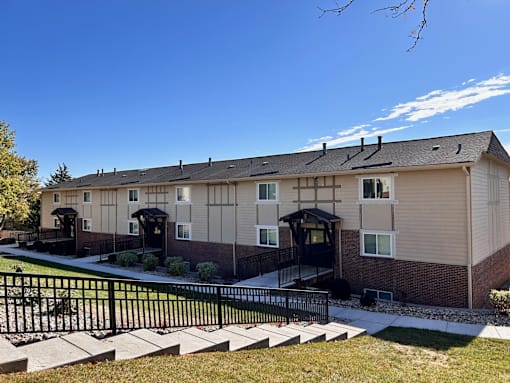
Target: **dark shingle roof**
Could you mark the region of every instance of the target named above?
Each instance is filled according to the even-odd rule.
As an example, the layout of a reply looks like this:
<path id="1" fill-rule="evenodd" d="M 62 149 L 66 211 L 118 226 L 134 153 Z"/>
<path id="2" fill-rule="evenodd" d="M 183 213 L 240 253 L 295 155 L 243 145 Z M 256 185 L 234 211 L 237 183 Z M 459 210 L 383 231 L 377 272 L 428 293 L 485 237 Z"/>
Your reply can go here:
<path id="1" fill-rule="evenodd" d="M 326 155 L 321 151 L 302 152 L 213 162 L 210 167 L 208 162 L 184 165 L 182 169 L 178 166 L 172 166 L 146 169 L 111 172 L 100 175 L 93 173 L 45 189 L 85 188 L 123 186 L 132 186 L 163 183 L 184 183 L 192 181 L 215 181 L 252 178 L 257 179 L 271 177 L 342 172 L 364 169 L 386 169 L 425 166 L 450 165 L 477 162 L 483 153 L 487 153 L 505 162 L 510 165 L 510 157 L 492 131 L 396 142 L 383 142 L 380 151 L 377 144 L 365 145 L 363 152 L 358 146 L 328 149 Z"/>

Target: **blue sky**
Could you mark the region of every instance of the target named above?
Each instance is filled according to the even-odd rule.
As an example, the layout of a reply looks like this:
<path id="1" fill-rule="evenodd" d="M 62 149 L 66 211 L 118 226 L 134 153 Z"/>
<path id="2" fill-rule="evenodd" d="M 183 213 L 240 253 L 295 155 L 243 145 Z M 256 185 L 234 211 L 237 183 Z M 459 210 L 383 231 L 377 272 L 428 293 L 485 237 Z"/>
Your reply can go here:
<path id="1" fill-rule="evenodd" d="M 404 19 L 392 19 L 383 13 L 373 13 L 374 8 L 392 1 L 357 0 L 343 16 L 330 15 L 320 18 L 318 8 L 335 6 L 331 0 L 284 1 L 240 0 L 137 0 L 0 0 L 0 115 L 16 132 L 17 152 L 38 161 L 42 180 L 65 161 L 74 177 L 99 170 L 132 169 L 195 162 L 281 153 L 312 149 L 326 141 L 332 146 L 357 144 L 361 135 L 370 143 L 381 133 L 386 141 L 391 141 L 494 129 L 504 145 L 510 146 L 510 52 L 508 48 L 510 3 L 506 0 L 431 0 L 424 38 L 410 54 L 405 51 L 412 41 L 408 36 L 419 21 L 419 12 Z"/>

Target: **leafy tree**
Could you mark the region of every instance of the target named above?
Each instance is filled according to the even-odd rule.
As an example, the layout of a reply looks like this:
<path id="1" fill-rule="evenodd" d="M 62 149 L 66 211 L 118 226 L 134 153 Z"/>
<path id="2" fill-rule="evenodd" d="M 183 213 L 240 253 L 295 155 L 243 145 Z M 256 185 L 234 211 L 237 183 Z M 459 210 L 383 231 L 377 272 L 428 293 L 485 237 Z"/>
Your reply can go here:
<path id="1" fill-rule="evenodd" d="M 56 185 L 66 181 L 68 181 L 72 179 L 72 177 L 69 172 L 69 170 L 66 164 L 62 163 L 63 164 L 59 164 L 57 170 L 53 173 L 50 174 L 50 178 L 45 183 L 45 187 Z"/>
<path id="2" fill-rule="evenodd" d="M 37 172 L 38 168 L 37 161 L 33 160 L 29 160 L 17 154 L 15 150 L 15 131 L 9 129 L 9 125 L 4 121 L 0 121 L 0 230 L 2 229 L 7 219 L 16 222 L 20 222 L 26 220 L 29 215 L 31 204 L 38 200 L 37 190 L 39 186 L 37 178 Z"/>
<path id="3" fill-rule="evenodd" d="M 374 10 L 374 12 L 383 12 L 393 18 L 407 18 L 412 13 L 418 11 L 420 15 L 420 21 L 414 30 L 409 34 L 413 41 L 407 50 L 408 52 L 414 49 L 421 38 L 422 40 L 422 34 L 427 24 L 427 11 L 431 0 L 422 0 L 421 2 L 418 0 L 384 0 L 385 5 Z M 321 12 L 320 18 L 326 14 L 331 13 L 341 15 L 356 2 L 360 0 L 344 0 L 343 4 L 336 3 L 335 7 L 331 8 L 324 8 L 318 7 Z"/>

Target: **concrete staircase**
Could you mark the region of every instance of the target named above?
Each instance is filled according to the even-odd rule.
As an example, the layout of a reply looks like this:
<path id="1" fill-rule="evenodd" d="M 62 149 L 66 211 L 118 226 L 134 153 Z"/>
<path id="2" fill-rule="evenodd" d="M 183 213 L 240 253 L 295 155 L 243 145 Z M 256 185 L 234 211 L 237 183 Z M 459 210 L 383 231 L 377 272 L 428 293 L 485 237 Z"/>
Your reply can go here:
<path id="1" fill-rule="evenodd" d="M 190 328 L 163 335 L 144 329 L 136 330 L 98 340 L 84 333 L 75 333 L 27 345 L 16 347 L 0 338 L 0 373 L 27 371 L 33 371 L 81 363 L 128 359 L 165 354 L 180 355 L 204 352 L 219 351 L 223 352 L 267 348 L 315 342 L 344 340 L 367 334 L 364 329 L 338 323 L 331 322 L 325 325 L 318 324 L 277 326 L 265 324 L 248 328 L 237 326 L 229 326 L 213 331 L 206 331 L 195 328 Z"/>

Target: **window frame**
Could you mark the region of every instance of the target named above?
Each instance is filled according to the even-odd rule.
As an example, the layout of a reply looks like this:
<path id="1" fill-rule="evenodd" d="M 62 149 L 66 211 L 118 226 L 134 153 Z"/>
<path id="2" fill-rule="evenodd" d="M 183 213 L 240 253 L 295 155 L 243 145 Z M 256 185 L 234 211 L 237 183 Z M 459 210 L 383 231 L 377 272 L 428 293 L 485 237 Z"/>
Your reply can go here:
<path id="1" fill-rule="evenodd" d="M 54 203 L 56 205 L 61 204 L 61 193 L 59 192 L 53 192 L 53 205 Z"/>
<path id="2" fill-rule="evenodd" d="M 90 218 L 83 218 L 82 221 L 82 231 L 91 232 L 92 230 L 92 219 Z M 86 228 L 85 222 L 87 221 L 88 223 L 88 228 Z"/>
<path id="3" fill-rule="evenodd" d="M 82 198 L 83 205 L 84 204 L 91 204 L 92 202 L 92 191 L 88 190 L 87 191 L 83 191 Z M 85 196 L 88 192 L 89 198 L 89 200 L 87 201 L 85 200 Z"/>
<path id="4" fill-rule="evenodd" d="M 279 226 L 277 225 L 256 225 L 256 240 L 257 246 L 275 248 L 279 248 Z M 267 244 L 262 244 L 261 241 L 261 230 L 275 230 L 276 232 L 276 243 L 275 245 Z"/>
<path id="5" fill-rule="evenodd" d="M 191 241 L 192 239 L 192 223 L 190 222 L 176 222 L 175 227 L 175 238 L 176 240 Z M 179 226 L 188 226 L 188 237 L 180 237 L 179 234 Z"/>
<path id="6" fill-rule="evenodd" d="M 256 199 L 257 203 L 278 203 L 279 201 L 279 182 L 275 181 L 266 181 L 262 182 L 256 182 Z M 268 199 L 270 198 L 262 199 L 260 197 L 260 186 L 263 185 L 269 185 L 274 183 L 275 187 L 275 199 Z M 267 195 L 269 196 L 269 194 L 267 191 Z"/>
<path id="7" fill-rule="evenodd" d="M 136 204 L 140 203 L 140 189 L 137 188 L 127 189 L 127 198 L 128 204 Z M 132 191 L 136 191 L 136 200 L 131 200 L 130 197 L 130 192 Z"/>
<path id="8" fill-rule="evenodd" d="M 392 302 L 394 301 L 394 296 L 393 292 L 389 291 L 382 290 L 370 288 L 365 288 L 363 289 L 363 293 L 365 296 L 368 291 L 373 292 L 374 292 L 376 296 L 374 299 L 379 300 L 377 301 Z M 382 294 L 389 294 L 391 298 L 388 300 L 389 299 L 380 298 L 381 293 Z"/>
<path id="9" fill-rule="evenodd" d="M 360 231 L 360 250 L 361 256 L 368 257 L 374 257 L 391 259 L 395 259 L 395 232 L 389 231 L 365 230 Z M 378 236 L 382 235 L 389 236 L 390 242 L 390 255 L 380 254 L 377 252 L 379 251 L 378 246 Z M 365 252 L 365 235 L 376 235 L 376 254 L 370 253 Z"/>
<path id="10" fill-rule="evenodd" d="M 191 204 L 191 186 L 187 185 L 189 186 L 176 186 L 175 189 L 175 200 L 176 204 Z M 188 199 L 186 200 L 179 200 L 179 189 L 187 189 L 188 191 Z"/>
<path id="11" fill-rule="evenodd" d="M 395 202 L 394 195 L 395 197 L 394 186 L 394 174 L 377 174 L 375 175 L 369 175 L 359 176 L 359 201 L 366 203 L 390 203 Z M 377 179 L 388 179 L 389 183 L 389 198 L 383 198 L 377 197 L 377 195 L 373 198 L 364 198 L 364 180 L 375 180 Z"/>
<path id="12" fill-rule="evenodd" d="M 140 234 L 140 226 L 138 220 L 128 220 L 128 228 L 127 233 L 128 231 L 128 235 L 135 236 L 139 236 Z M 137 231 L 136 229 L 136 234 L 135 232 L 131 232 L 131 224 L 132 224 L 136 225 Z"/>

